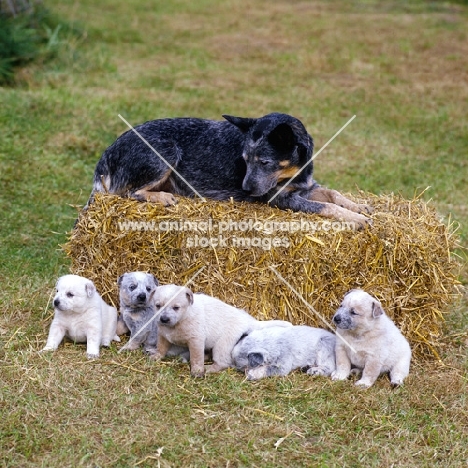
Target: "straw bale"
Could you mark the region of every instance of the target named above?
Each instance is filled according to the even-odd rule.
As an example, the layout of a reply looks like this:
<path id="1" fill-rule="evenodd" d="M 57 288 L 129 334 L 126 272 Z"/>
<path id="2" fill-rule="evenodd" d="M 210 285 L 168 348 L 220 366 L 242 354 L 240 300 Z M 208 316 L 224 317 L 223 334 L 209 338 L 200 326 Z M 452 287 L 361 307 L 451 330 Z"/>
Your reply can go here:
<path id="1" fill-rule="evenodd" d="M 358 196 L 349 196 L 359 202 L 366 200 L 374 207 L 373 226 L 363 231 L 337 230 L 340 225 L 316 215 L 279 210 L 265 205 L 246 203 L 207 201 L 180 198 L 176 206 L 165 208 L 158 204 L 142 203 L 112 195 L 97 194 L 94 203 L 81 215 L 64 249 L 71 260 L 71 272 L 91 278 L 106 301 L 118 306 L 117 277 L 125 272 L 139 270 L 153 272 L 161 284 L 174 283 L 183 285 L 199 272 L 190 287 L 195 291 L 213 295 L 235 306 L 244 308 L 259 319 L 285 319 L 297 324 L 326 327 L 322 319 L 329 321 L 347 290 L 360 287 L 377 297 L 411 343 L 414 355 L 421 358 L 440 359 L 439 341 L 443 330 L 444 319 L 458 293 L 457 278 L 458 264 L 452 253 L 456 245 L 453 225 L 445 226 L 432 205 L 419 199 L 407 200 L 395 194 L 377 196 L 360 192 Z M 220 245 L 205 246 L 209 238 L 216 239 Z M 273 246 L 274 238 L 279 245 Z"/>

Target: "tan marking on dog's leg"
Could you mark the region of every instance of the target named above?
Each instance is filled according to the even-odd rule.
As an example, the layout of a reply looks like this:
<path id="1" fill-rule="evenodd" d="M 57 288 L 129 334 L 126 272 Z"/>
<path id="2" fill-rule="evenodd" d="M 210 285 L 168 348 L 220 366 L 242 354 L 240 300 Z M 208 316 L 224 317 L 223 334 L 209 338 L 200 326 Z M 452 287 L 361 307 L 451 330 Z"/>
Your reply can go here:
<path id="1" fill-rule="evenodd" d="M 131 197 L 136 199 L 140 201 L 144 201 L 163 204 L 164 206 L 168 206 L 175 205 L 177 201 L 173 194 L 162 190 L 165 189 L 171 189 L 170 184 L 171 183 L 167 183 L 169 178 L 171 174 L 171 170 L 167 170 L 163 177 L 160 180 L 154 181 L 131 194 Z"/>
<path id="2" fill-rule="evenodd" d="M 372 225 L 372 220 L 360 214 L 346 209 L 334 204 L 322 202 L 325 207 L 318 213 L 324 217 L 346 222 L 350 223 L 349 228 L 357 229 L 357 230 L 365 228 L 367 226 Z"/>
<path id="3" fill-rule="evenodd" d="M 190 363 L 191 375 L 194 377 L 203 377 L 205 373 L 204 361 L 205 357 L 205 352 L 203 343 L 198 340 L 193 340 L 188 343 L 188 345 L 190 356 Z"/>
<path id="4" fill-rule="evenodd" d="M 156 351 L 155 353 L 150 355 L 150 359 L 155 360 L 160 360 L 165 357 L 171 346 L 171 343 L 160 333 L 159 332 L 158 337 Z"/>
<path id="5" fill-rule="evenodd" d="M 323 187 L 318 187 L 311 191 L 308 200 L 313 201 L 335 204 L 348 210 L 358 213 L 364 213 L 369 214 L 373 211 L 371 207 L 367 205 L 363 204 L 358 204 L 350 200 L 337 191 Z"/>

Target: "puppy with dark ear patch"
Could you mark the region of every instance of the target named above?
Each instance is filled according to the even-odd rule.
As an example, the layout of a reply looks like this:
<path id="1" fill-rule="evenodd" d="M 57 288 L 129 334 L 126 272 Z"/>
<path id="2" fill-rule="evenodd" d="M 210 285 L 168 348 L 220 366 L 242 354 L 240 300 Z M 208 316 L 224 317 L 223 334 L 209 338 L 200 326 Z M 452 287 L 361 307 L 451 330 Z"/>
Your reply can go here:
<path id="1" fill-rule="evenodd" d="M 396 386 L 401 385 L 409 373 L 411 354 L 409 343 L 392 321 L 385 313 L 379 301 L 371 296 L 363 290 L 355 289 L 346 294 L 341 305 L 334 315 L 333 320 L 337 328 L 336 350 L 336 370 L 332 375 L 332 380 L 342 380 L 347 379 L 353 369 L 362 370 L 362 377 L 355 384 L 367 388 L 374 384 L 380 374 L 389 372 L 392 385 Z"/>
<path id="2" fill-rule="evenodd" d="M 144 123 L 123 134 L 104 152 L 95 169 L 93 190 L 89 202 L 96 192 L 106 192 L 130 197 L 140 201 L 150 201 L 167 205 L 176 203 L 175 194 L 191 197 L 199 196 L 220 200 L 230 200 L 268 203 L 279 208 L 312 213 L 353 223 L 358 229 L 370 223 L 370 219 L 360 213 L 370 213 L 368 206 L 354 203 L 335 191 L 326 189 L 313 180 L 313 140 L 300 120 L 287 114 L 272 113 L 259 118 L 246 118 L 224 115 L 225 121 L 215 121 L 190 118 L 160 119 Z"/>

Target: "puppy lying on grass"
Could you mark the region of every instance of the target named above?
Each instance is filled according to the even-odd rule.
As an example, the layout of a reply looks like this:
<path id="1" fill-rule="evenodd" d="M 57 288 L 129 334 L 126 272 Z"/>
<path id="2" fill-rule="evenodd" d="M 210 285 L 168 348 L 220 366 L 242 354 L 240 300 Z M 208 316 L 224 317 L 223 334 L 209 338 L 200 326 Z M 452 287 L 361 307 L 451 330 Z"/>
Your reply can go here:
<path id="1" fill-rule="evenodd" d="M 335 334 L 322 329 L 305 326 L 293 326 L 291 327 L 274 327 L 256 330 L 242 337 L 235 346 L 232 352 L 232 356 L 235 366 L 238 370 L 245 371 L 248 380 L 255 380 L 275 375 L 284 376 L 296 369 L 301 368 L 309 375 L 314 375 L 330 376 L 335 369 Z"/>
<path id="2" fill-rule="evenodd" d="M 332 380 L 342 380 L 347 379 L 351 372 L 352 367 L 362 371 L 362 377 L 355 384 L 366 388 L 371 387 L 381 373 L 389 372 L 391 382 L 393 386 L 401 385 L 409 373 L 411 354 L 409 343 L 392 321 L 385 313 L 379 301 L 374 298 L 364 291 L 356 289 L 349 292 L 345 295 L 342 303 L 333 317 L 333 322 L 337 325 L 336 354 L 336 370 L 332 375 Z"/>
<path id="3" fill-rule="evenodd" d="M 56 293 L 53 301 L 54 307 L 54 318 L 51 324 L 46 345 L 42 351 L 55 351 L 63 339 L 67 337 L 76 342 L 87 342 L 87 359 L 99 358 L 100 346 L 110 346 L 111 340 L 120 341 L 120 339 L 116 334 L 117 310 L 103 301 L 92 281 L 86 278 L 75 275 L 66 275 L 59 278 L 56 287 Z"/>
<path id="4" fill-rule="evenodd" d="M 154 300 L 154 295 L 158 286 L 159 282 L 152 274 L 140 271 L 136 271 L 122 274 L 118 280 L 120 304 L 120 315 L 117 329 L 120 335 L 130 331 L 130 341 L 121 349 L 130 350 L 135 350 L 143 346 L 145 352 L 150 355 L 156 354 L 156 349 L 158 334 L 158 324 L 155 316 L 156 312 Z M 182 357 L 188 360 L 188 352 L 187 348 L 172 346 L 169 351 L 171 355 L 177 355 L 187 353 Z"/>
<path id="5" fill-rule="evenodd" d="M 158 314 L 158 325 L 159 329 L 157 351 L 151 358 L 158 360 L 164 358 L 171 345 L 189 346 L 191 373 L 194 377 L 203 377 L 205 373 L 214 373 L 233 366 L 231 355 L 232 350 L 243 334 L 258 329 L 274 326 L 288 327 L 293 326 L 288 322 L 274 320 L 270 321 L 259 321 L 244 311 L 229 305 L 216 298 L 202 294 L 193 294 L 189 288 L 174 285 L 159 286 L 155 293 L 154 300 Z M 204 362 L 205 351 L 212 351 L 213 364 L 205 367 Z"/>

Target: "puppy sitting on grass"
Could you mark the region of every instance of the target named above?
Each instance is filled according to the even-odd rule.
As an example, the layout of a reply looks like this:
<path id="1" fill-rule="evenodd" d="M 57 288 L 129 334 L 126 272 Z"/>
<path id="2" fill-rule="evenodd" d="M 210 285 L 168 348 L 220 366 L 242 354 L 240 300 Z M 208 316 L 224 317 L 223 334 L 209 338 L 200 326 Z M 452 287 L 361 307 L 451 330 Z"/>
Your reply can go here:
<path id="1" fill-rule="evenodd" d="M 158 332 L 158 324 L 155 317 L 156 311 L 154 301 L 154 295 L 157 289 L 159 282 L 152 274 L 139 271 L 134 272 L 125 273 L 119 277 L 118 281 L 120 302 L 120 315 L 117 329 L 120 335 L 130 331 L 130 341 L 121 349 L 130 350 L 135 350 L 139 348 L 143 345 L 145 352 L 150 355 L 154 355 L 156 351 Z M 186 356 L 182 354 L 187 353 L 187 349 L 173 346 L 170 350 L 170 355 L 181 355 L 188 361 L 188 352 Z"/>
<path id="2" fill-rule="evenodd" d="M 229 305 L 216 298 L 202 294 L 193 294 L 189 288 L 173 285 L 166 285 L 157 288 L 154 299 L 158 316 L 159 333 L 156 354 L 151 357 L 156 360 L 163 359 L 172 344 L 180 346 L 189 346 L 191 373 L 193 377 L 203 377 L 205 373 L 214 373 L 233 366 L 231 355 L 233 348 L 243 334 L 253 330 L 271 326 L 292 326 L 289 322 L 275 320 L 262 322 L 257 320 L 246 312 Z M 204 362 L 205 351 L 212 351 L 213 364 L 205 367 Z"/>
<path id="3" fill-rule="evenodd" d="M 332 375 L 332 380 L 342 380 L 347 379 L 351 372 L 352 367 L 362 371 L 362 377 L 355 384 L 366 388 L 371 387 L 381 373 L 389 372 L 391 382 L 393 386 L 401 385 L 409 373 L 411 354 L 409 343 L 392 321 L 385 313 L 379 301 L 374 298 L 364 291 L 356 289 L 349 292 L 345 295 L 341 305 L 333 317 L 333 321 L 337 327 L 336 350 L 336 370 Z"/>
<path id="4" fill-rule="evenodd" d="M 92 281 L 86 278 L 75 275 L 66 275 L 59 278 L 56 287 L 56 294 L 53 301 L 54 307 L 54 318 L 51 324 L 47 342 L 42 351 L 52 351 L 56 350 L 63 338 L 67 337 L 76 342 L 87 342 L 87 359 L 99 358 L 100 346 L 110 346 L 111 340 L 120 341 L 120 339 L 116 334 L 117 310 L 103 301 Z"/>

